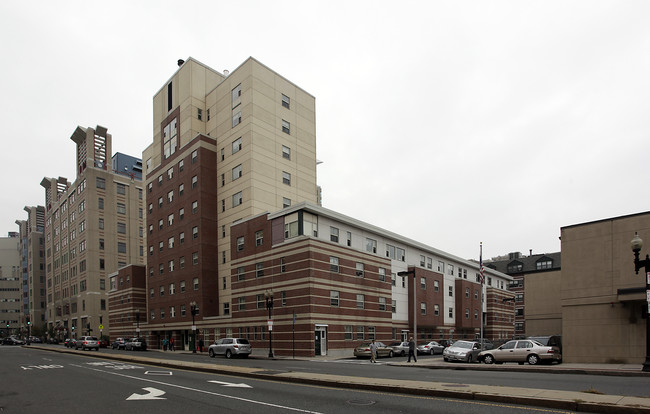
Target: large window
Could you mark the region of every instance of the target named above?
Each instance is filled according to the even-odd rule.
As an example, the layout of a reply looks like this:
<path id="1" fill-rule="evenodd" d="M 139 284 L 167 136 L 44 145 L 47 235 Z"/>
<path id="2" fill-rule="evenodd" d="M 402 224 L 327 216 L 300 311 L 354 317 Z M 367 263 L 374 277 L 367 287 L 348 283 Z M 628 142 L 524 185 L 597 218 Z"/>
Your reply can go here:
<path id="1" fill-rule="evenodd" d="M 163 128 L 163 153 L 165 159 L 169 157 L 176 152 L 177 148 L 177 120 L 175 117 L 172 121 Z"/>

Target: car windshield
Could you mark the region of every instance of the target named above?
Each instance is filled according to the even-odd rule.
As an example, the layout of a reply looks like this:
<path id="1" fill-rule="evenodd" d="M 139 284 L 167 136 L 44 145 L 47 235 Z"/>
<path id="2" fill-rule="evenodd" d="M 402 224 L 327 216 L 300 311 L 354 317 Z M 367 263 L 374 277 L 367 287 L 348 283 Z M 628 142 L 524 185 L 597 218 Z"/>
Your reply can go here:
<path id="1" fill-rule="evenodd" d="M 456 347 L 470 349 L 473 347 L 473 343 L 469 342 L 462 341 L 458 341 L 453 344 L 454 347 Z"/>

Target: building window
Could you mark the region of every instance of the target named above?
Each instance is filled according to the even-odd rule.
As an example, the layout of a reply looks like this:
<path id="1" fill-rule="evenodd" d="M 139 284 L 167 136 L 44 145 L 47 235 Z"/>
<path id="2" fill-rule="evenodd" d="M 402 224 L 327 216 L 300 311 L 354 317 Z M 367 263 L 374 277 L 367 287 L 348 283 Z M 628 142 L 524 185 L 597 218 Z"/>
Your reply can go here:
<path id="1" fill-rule="evenodd" d="M 384 297 L 379 297 L 379 310 L 381 311 L 385 311 L 386 309 L 386 298 Z"/>
<path id="2" fill-rule="evenodd" d="M 238 281 L 242 281 L 245 280 L 245 268 L 243 267 L 238 267 L 237 270 L 237 279 Z"/>
<path id="3" fill-rule="evenodd" d="M 339 307 L 339 298 L 340 294 L 339 291 L 330 291 L 330 305 L 334 307 Z"/>
<path id="4" fill-rule="evenodd" d="M 440 305 L 436 304 L 434 306 L 434 316 L 439 316 L 440 311 L 439 306 Z"/>
<path id="5" fill-rule="evenodd" d="M 330 240 L 333 242 L 338 243 L 339 239 L 339 229 L 335 227 L 330 227 Z"/>
<path id="6" fill-rule="evenodd" d="M 439 292 L 439 282 L 438 280 L 434 280 L 434 292 Z"/>
<path id="7" fill-rule="evenodd" d="M 426 311 L 427 311 L 426 307 L 426 303 L 422 302 L 420 305 L 421 313 L 421 315 L 426 315 Z"/>
<path id="8" fill-rule="evenodd" d="M 179 172 L 182 172 L 184 169 L 184 160 L 181 159 L 178 163 Z"/>
<path id="9" fill-rule="evenodd" d="M 291 159 L 291 151 L 289 147 L 283 145 L 282 148 L 282 157 L 289 160 Z"/>
<path id="10" fill-rule="evenodd" d="M 444 262 L 440 261 L 438 261 L 438 271 L 439 273 L 443 273 L 444 275 L 444 266 L 445 268 Z"/>
<path id="11" fill-rule="evenodd" d="M 421 289 L 425 289 L 426 291 L 426 278 L 422 277 L 421 277 L 420 281 L 420 285 Z"/>
<path id="12" fill-rule="evenodd" d="M 239 297 L 238 300 L 238 307 L 240 311 L 245 310 L 246 308 L 246 306 L 245 297 Z"/>
<path id="13" fill-rule="evenodd" d="M 230 304 L 229 302 L 225 302 L 223 306 L 223 314 L 225 315 L 229 315 L 230 313 Z"/>
<path id="14" fill-rule="evenodd" d="M 284 120 L 282 120 L 282 132 L 287 133 L 285 134 L 290 134 L 290 124 L 288 121 Z"/>
<path id="15" fill-rule="evenodd" d="M 202 110 L 201 108 L 197 108 L 197 118 L 198 120 L 202 120 Z"/>
<path id="16" fill-rule="evenodd" d="M 244 249 L 244 237 L 238 237 L 236 241 L 236 247 L 238 252 L 243 251 Z"/>
<path id="17" fill-rule="evenodd" d="M 104 199 L 102 198 L 98 198 L 98 209 L 103 210 L 104 208 Z"/>
<path id="18" fill-rule="evenodd" d="M 179 289 L 180 293 L 184 293 L 185 292 L 185 288 L 186 284 L 184 280 L 183 280 L 179 282 Z"/>
<path id="19" fill-rule="evenodd" d="M 353 326 L 351 325 L 345 325 L 344 330 L 344 340 L 353 340 Z"/>
<path id="20" fill-rule="evenodd" d="M 193 289 L 196 291 L 200 290 L 199 289 L 199 281 L 198 277 L 197 277 L 193 279 Z"/>
<path id="21" fill-rule="evenodd" d="M 232 169 L 232 181 L 234 181 L 242 177 L 242 164 L 238 165 Z"/>
<path id="22" fill-rule="evenodd" d="M 179 259 L 179 267 L 180 269 L 184 269 L 185 267 L 185 257 L 183 256 L 182 255 Z"/>
<path id="23" fill-rule="evenodd" d="M 197 176 L 193 176 L 191 180 L 191 186 L 192 188 L 196 188 L 197 186 L 198 181 L 198 177 Z"/>
<path id="24" fill-rule="evenodd" d="M 373 253 L 377 253 L 377 241 L 369 238 L 366 238 L 366 251 L 369 252 Z"/>
<path id="25" fill-rule="evenodd" d="M 453 307 L 449 307 L 448 310 L 448 316 L 449 318 L 453 318 Z"/>
<path id="26" fill-rule="evenodd" d="M 552 260 L 548 259 L 544 259 L 542 260 L 537 262 L 536 265 L 536 269 L 538 270 L 551 269 L 553 264 Z"/>
<path id="27" fill-rule="evenodd" d="M 357 326 L 356 331 L 356 339 L 359 340 L 364 340 L 365 337 L 364 332 L 364 327 L 362 326 Z"/>
<path id="28" fill-rule="evenodd" d="M 232 202 L 233 208 L 242 204 L 242 192 L 238 192 L 232 196 Z"/>
<path id="29" fill-rule="evenodd" d="M 259 246 L 263 245 L 263 231 L 257 231 L 255 234 L 256 246 Z"/>
<path id="30" fill-rule="evenodd" d="M 103 189 L 105 189 L 105 180 L 104 178 L 96 177 L 96 188 Z"/>
<path id="31" fill-rule="evenodd" d="M 449 286 L 448 292 L 448 296 L 451 297 L 453 297 L 453 286 Z"/>
<path id="32" fill-rule="evenodd" d="M 180 232 L 182 233 L 179 233 L 179 242 L 181 245 L 184 244 L 185 236 L 184 232 Z"/>
<path id="33" fill-rule="evenodd" d="M 126 208 L 125 204 L 121 203 L 117 203 L 117 213 L 120 214 L 126 214 Z"/>
<path id="34" fill-rule="evenodd" d="M 232 142 L 232 154 L 234 154 L 241 150 L 242 148 L 242 139 L 241 137 Z"/>
<path id="35" fill-rule="evenodd" d="M 365 307 L 365 296 L 362 294 L 357 294 L 356 297 L 356 308 L 359 309 L 364 309 Z"/>
<path id="36" fill-rule="evenodd" d="M 198 265 L 198 252 L 193 252 L 192 255 L 192 264 L 194 265 Z"/>
<path id="37" fill-rule="evenodd" d="M 357 262 L 355 268 L 356 268 L 355 275 L 358 277 L 364 277 L 364 264 L 362 263 Z"/>
<path id="38" fill-rule="evenodd" d="M 383 268 L 379 268 L 378 271 L 379 276 L 378 279 L 379 281 L 384 282 L 386 278 L 386 269 Z"/>
<path id="39" fill-rule="evenodd" d="M 330 271 L 336 273 L 340 272 L 339 271 L 339 258 L 337 257 L 330 256 Z"/>
<path id="40" fill-rule="evenodd" d="M 121 195 L 125 195 L 125 185 L 120 183 L 116 183 L 116 190 L 117 194 Z"/>
<path id="41" fill-rule="evenodd" d="M 264 264 L 262 263 L 256 263 L 256 277 L 263 277 L 264 275 Z"/>
<path id="42" fill-rule="evenodd" d="M 126 224 L 124 223 L 118 222 L 117 225 L 117 233 L 124 234 L 126 234 Z"/>
<path id="43" fill-rule="evenodd" d="M 163 150 L 164 158 L 166 159 L 176 152 L 177 148 L 177 120 L 175 117 L 172 121 L 163 128 Z"/>
<path id="44" fill-rule="evenodd" d="M 194 150 L 191 154 L 191 162 L 193 165 L 196 161 L 198 157 L 198 150 Z"/>
<path id="45" fill-rule="evenodd" d="M 291 183 L 291 174 L 287 172 L 283 171 L 282 174 L 282 180 L 283 184 L 289 185 L 290 187 Z"/>
<path id="46" fill-rule="evenodd" d="M 197 239 L 198 237 L 198 226 L 194 226 L 192 229 L 192 237 L 193 239 Z"/>
<path id="47" fill-rule="evenodd" d="M 288 109 L 290 109 L 290 98 L 287 96 L 283 94 L 282 95 L 281 100 L 282 106 Z"/>
<path id="48" fill-rule="evenodd" d="M 233 111 L 232 122 L 232 127 L 234 127 L 240 124 L 241 122 L 242 116 L 241 111 Z"/>
<path id="49" fill-rule="evenodd" d="M 291 206 L 291 200 L 289 198 L 283 197 L 283 208 L 286 208 Z"/>

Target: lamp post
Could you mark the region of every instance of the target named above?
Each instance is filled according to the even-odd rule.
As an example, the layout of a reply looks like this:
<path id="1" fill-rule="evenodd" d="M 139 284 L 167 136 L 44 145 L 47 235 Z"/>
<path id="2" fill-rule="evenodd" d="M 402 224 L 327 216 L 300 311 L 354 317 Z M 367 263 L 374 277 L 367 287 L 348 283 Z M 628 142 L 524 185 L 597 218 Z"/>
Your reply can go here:
<path id="1" fill-rule="evenodd" d="M 273 298 L 273 291 L 265 290 L 265 297 L 266 307 L 268 311 L 269 317 L 268 315 L 269 343 L 269 358 L 273 358 L 272 341 L 272 330 L 273 324 L 272 320 Z"/>
<path id="2" fill-rule="evenodd" d="M 406 276 L 412 273 L 413 277 L 413 328 L 415 344 L 417 345 L 418 338 L 417 337 L 417 306 L 416 293 L 417 293 L 416 286 L 416 280 L 415 269 L 407 271 L 398 272 L 398 276 Z"/>
<path id="3" fill-rule="evenodd" d="M 196 354 L 196 333 L 195 316 L 196 312 L 197 304 L 194 300 L 190 304 L 190 309 L 192 317 L 192 326 L 193 344 L 193 348 L 192 352 Z"/>
<path id="4" fill-rule="evenodd" d="M 637 232 L 635 232 L 635 236 L 631 241 L 631 247 L 634 253 L 635 272 L 638 274 L 640 269 L 644 268 L 646 273 L 645 278 L 646 296 L 648 304 L 648 311 L 646 317 L 646 357 L 643 366 L 642 371 L 649 372 L 650 370 L 650 258 L 646 253 L 646 258 L 642 260 L 639 259 L 640 251 L 643 246 L 643 240 L 639 237 Z"/>
<path id="5" fill-rule="evenodd" d="M 136 337 L 139 337 L 140 335 L 139 320 L 140 322 L 140 310 L 138 309 L 136 309 Z"/>

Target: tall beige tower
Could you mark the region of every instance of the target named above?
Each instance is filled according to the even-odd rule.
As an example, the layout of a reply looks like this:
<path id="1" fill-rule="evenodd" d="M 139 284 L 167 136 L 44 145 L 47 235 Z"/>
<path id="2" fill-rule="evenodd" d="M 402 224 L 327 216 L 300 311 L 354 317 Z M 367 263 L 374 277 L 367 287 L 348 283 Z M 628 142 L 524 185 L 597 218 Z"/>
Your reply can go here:
<path id="1" fill-rule="evenodd" d="M 23 312 L 30 320 L 33 327 L 42 328 L 45 324 L 46 297 L 44 236 L 45 210 L 44 206 L 27 206 L 23 209 L 27 212 L 27 220 L 17 220 L 16 223 L 19 227 L 20 239 L 20 251 L 21 257 L 24 289 L 23 294 Z"/>
<path id="2" fill-rule="evenodd" d="M 143 192 L 141 181 L 122 171 L 113 171 L 111 167 L 112 137 L 103 126 L 92 128 L 77 127 L 70 139 L 76 144 L 76 180 L 71 184 L 64 178 L 44 178 L 41 183 L 45 190 L 45 246 L 48 326 L 59 338 L 89 334 L 98 336 L 103 333 L 108 333 L 108 275 L 129 264 L 144 264 L 144 252 L 143 237 L 144 229 Z"/>
<path id="3" fill-rule="evenodd" d="M 179 62 L 179 68 L 155 95 L 153 102 L 153 143 L 143 152 L 146 194 L 149 311 L 148 322 L 157 334 L 185 328 L 191 317 L 189 303 L 196 302 L 199 317 L 230 316 L 230 226 L 236 221 L 305 201 L 317 204 L 316 163 L 315 98 L 277 73 L 251 57 L 231 72 L 220 73 L 193 59 Z"/>

